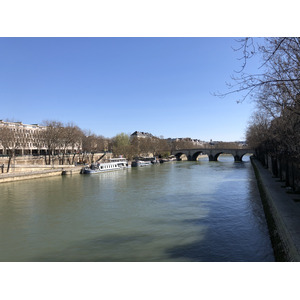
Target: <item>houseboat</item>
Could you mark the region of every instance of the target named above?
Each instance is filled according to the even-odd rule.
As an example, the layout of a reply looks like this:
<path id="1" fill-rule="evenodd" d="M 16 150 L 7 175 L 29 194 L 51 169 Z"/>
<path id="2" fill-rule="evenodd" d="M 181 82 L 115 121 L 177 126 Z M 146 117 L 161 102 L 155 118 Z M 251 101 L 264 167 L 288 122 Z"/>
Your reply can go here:
<path id="1" fill-rule="evenodd" d="M 99 173 L 117 170 L 129 168 L 128 161 L 124 158 L 112 158 L 107 162 L 97 163 L 93 163 L 88 167 L 83 168 L 82 173 L 84 174 L 88 174 Z"/>
<path id="2" fill-rule="evenodd" d="M 151 161 L 136 160 L 132 162 L 132 167 L 139 167 L 148 166 L 152 164 Z"/>
<path id="3" fill-rule="evenodd" d="M 177 160 L 176 156 L 172 155 L 167 158 L 164 158 L 160 159 L 160 163 L 170 162 L 173 161 L 177 161 Z"/>

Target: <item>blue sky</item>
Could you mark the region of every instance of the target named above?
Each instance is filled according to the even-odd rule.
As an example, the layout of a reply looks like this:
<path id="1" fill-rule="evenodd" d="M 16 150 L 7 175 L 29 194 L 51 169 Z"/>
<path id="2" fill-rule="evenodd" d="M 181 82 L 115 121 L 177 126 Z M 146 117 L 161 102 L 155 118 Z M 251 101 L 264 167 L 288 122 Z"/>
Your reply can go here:
<path id="1" fill-rule="evenodd" d="M 109 138 L 121 132 L 131 133 L 135 130 L 149 132 L 157 136 L 172 137 L 187 137 L 228 141 L 244 139 L 246 126 L 255 105 L 249 101 L 237 104 L 238 95 L 231 95 L 221 99 L 211 94 L 218 91 L 228 91 L 225 82 L 230 80 L 231 75 L 240 68 L 241 62 L 237 59 L 242 55 L 232 50 L 238 46 L 235 38 L 149 38 L 25 38 L 0 38 L 0 98 L 1 104 L 0 119 L 8 118 L 21 121 L 26 124 L 40 123 L 44 120 L 57 120 L 65 123 L 71 121 L 83 129 L 88 129 Z"/>

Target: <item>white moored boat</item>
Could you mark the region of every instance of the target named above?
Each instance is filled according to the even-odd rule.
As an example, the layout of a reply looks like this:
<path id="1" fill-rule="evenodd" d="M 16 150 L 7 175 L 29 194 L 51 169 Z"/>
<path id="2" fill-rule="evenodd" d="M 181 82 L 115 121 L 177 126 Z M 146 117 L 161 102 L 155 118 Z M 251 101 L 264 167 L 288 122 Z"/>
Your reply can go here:
<path id="1" fill-rule="evenodd" d="M 94 163 L 89 167 L 85 167 L 82 172 L 84 174 L 89 174 L 105 172 L 110 171 L 118 170 L 128 168 L 128 161 L 124 158 L 112 158 L 114 159 L 110 159 L 108 162 L 98 163 Z"/>

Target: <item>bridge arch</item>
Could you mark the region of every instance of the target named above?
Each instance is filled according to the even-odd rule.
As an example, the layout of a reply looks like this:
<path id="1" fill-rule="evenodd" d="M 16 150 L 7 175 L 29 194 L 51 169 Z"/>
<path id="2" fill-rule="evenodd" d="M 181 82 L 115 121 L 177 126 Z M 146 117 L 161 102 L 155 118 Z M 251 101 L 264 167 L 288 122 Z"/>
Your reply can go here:
<path id="1" fill-rule="evenodd" d="M 234 153 L 231 151 L 221 150 L 223 151 L 211 153 L 209 155 L 209 161 L 218 161 L 221 154 L 229 155 L 233 158 L 235 162 L 242 162 L 242 158 L 246 153 L 239 155 L 238 153 Z"/>
<path id="2" fill-rule="evenodd" d="M 218 152 L 214 154 L 210 154 L 209 157 L 209 161 L 218 161 L 218 157 L 222 154 L 226 154 L 223 152 Z"/>
<path id="3" fill-rule="evenodd" d="M 205 153 L 202 151 L 198 151 L 196 152 L 191 156 L 191 160 L 193 161 L 197 161 L 198 157 L 201 155 L 207 155 L 207 153 Z"/>
<path id="4" fill-rule="evenodd" d="M 177 161 L 186 160 L 188 160 L 188 155 L 187 157 L 186 153 L 180 152 L 175 154 Z"/>
<path id="5" fill-rule="evenodd" d="M 215 153 L 215 154 L 210 156 L 210 161 L 218 161 L 219 156 L 222 154 L 231 155 L 233 158 L 235 163 L 236 162 L 242 162 L 242 158 L 244 154 L 242 155 L 237 154 L 239 153 L 233 153 L 232 151 L 228 151 L 224 150 L 223 151 Z"/>
<path id="6" fill-rule="evenodd" d="M 244 153 L 236 153 L 238 152 L 234 153 L 233 151 L 228 151 L 228 153 L 225 149 L 224 151 L 219 153 L 215 154 L 214 159 L 214 161 L 217 161 L 219 156 L 222 154 L 225 154 L 232 155 L 232 158 L 233 156 L 235 162 L 243 162 L 243 156 L 247 154 L 253 154 L 251 153 L 246 152 Z"/>
<path id="7" fill-rule="evenodd" d="M 246 152 L 240 155 L 240 161 L 244 161 L 241 159 L 246 155 L 250 155 L 251 156 L 254 154 L 251 152 Z"/>

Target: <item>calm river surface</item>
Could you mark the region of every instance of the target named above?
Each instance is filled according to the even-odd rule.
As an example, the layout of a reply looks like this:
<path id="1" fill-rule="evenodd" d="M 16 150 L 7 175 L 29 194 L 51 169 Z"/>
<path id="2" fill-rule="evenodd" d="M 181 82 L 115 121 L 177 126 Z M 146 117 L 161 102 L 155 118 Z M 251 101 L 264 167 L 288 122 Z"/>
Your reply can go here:
<path id="1" fill-rule="evenodd" d="M 175 162 L 159 165 L 100 174 L 67 176 L 0 184 L 0 261 L 144 261 L 204 261 L 208 262 L 233 261 L 275 261 L 254 174 L 249 160 L 243 163 L 234 163 L 232 157 L 221 157 L 219 162 L 210 162 L 203 160 L 196 162 Z"/>

